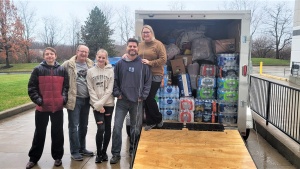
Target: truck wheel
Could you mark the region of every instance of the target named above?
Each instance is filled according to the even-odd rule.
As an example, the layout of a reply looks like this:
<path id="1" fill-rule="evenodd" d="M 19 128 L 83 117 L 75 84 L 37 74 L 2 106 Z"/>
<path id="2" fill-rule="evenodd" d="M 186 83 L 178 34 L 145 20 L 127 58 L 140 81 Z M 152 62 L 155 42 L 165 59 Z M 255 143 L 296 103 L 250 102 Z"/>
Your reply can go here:
<path id="1" fill-rule="evenodd" d="M 126 125 L 126 131 L 129 138 L 130 136 L 130 125 Z"/>
<path id="2" fill-rule="evenodd" d="M 250 134 L 250 129 L 246 129 L 246 135 L 244 136 L 242 136 L 245 142 L 247 140 Z"/>

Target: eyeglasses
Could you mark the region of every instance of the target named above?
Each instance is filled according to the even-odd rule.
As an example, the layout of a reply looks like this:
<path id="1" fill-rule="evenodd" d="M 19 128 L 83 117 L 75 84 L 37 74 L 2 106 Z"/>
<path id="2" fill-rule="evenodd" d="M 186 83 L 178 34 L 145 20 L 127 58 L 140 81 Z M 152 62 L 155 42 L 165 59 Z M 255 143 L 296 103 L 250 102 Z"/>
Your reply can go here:
<path id="1" fill-rule="evenodd" d="M 79 52 L 84 53 L 88 53 L 90 52 L 79 50 L 78 51 Z"/>
<path id="2" fill-rule="evenodd" d="M 148 34 L 152 32 L 150 32 L 141 32 L 144 34 Z"/>

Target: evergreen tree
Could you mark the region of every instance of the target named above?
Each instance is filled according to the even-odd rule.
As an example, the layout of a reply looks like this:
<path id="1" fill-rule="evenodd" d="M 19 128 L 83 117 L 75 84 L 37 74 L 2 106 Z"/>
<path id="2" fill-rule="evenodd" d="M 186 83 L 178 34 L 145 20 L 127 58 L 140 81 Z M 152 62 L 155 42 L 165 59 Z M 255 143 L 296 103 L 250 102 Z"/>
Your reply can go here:
<path id="1" fill-rule="evenodd" d="M 109 24 L 106 17 L 100 9 L 96 6 L 90 13 L 89 16 L 85 22 L 85 23 L 86 24 L 81 27 L 81 35 L 82 40 L 89 48 L 90 49 L 89 58 L 94 59 L 96 55 L 97 50 L 101 48 L 106 49 L 109 55 L 110 56 L 115 56 L 116 54 L 114 43 L 114 41 L 109 37 L 113 34 L 113 30 L 111 30 L 108 24 Z"/>

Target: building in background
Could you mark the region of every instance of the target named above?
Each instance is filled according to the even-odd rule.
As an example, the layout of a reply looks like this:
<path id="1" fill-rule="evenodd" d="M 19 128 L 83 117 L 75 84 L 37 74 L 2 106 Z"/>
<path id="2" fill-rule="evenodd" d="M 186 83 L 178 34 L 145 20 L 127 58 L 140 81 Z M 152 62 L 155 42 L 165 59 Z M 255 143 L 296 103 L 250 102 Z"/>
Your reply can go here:
<path id="1" fill-rule="evenodd" d="M 291 50 L 291 65 L 292 63 L 293 62 L 300 62 L 300 0 L 295 0 L 294 14 L 293 31 L 292 45 Z"/>

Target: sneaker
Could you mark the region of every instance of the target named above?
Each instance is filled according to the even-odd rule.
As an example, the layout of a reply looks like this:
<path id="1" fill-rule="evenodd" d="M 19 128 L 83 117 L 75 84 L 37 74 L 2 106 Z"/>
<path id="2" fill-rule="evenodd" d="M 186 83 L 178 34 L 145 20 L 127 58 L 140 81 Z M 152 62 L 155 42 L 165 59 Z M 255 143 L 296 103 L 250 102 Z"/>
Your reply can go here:
<path id="1" fill-rule="evenodd" d="M 84 149 L 86 150 L 81 150 L 78 152 L 82 155 L 89 156 L 94 156 L 94 153 L 91 151 Z"/>
<path id="2" fill-rule="evenodd" d="M 146 131 L 148 131 L 155 127 L 157 125 L 153 124 L 155 125 L 146 125 L 144 129 Z"/>
<path id="3" fill-rule="evenodd" d="M 76 161 L 82 161 L 83 159 L 82 154 L 81 156 L 78 152 L 78 154 L 75 154 L 71 155 L 71 158 Z"/>
<path id="4" fill-rule="evenodd" d="M 163 125 L 163 119 L 161 122 L 157 124 L 157 127 L 161 128 Z"/>
<path id="5" fill-rule="evenodd" d="M 54 165 L 57 167 L 62 165 L 62 163 L 61 159 L 57 159 L 56 161 L 55 159 Z"/>
<path id="6" fill-rule="evenodd" d="M 95 159 L 95 163 L 102 163 L 102 156 L 98 156 L 98 154 Z"/>
<path id="7" fill-rule="evenodd" d="M 30 169 L 34 167 L 36 164 L 36 163 L 29 161 L 26 166 L 26 169 Z"/>
<path id="8" fill-rule="evenodd" d="M 104 154 L 102 154 L 102 161 L 108 161 L 108 157 L 106 153 Z"/>
<path id="9" fill-rule="evenodd" d="M 113 156 L 110 160 L 110 164 L 115 164 L 119 162 L 120 160 L 120 156 L 113 155 Z"/>

